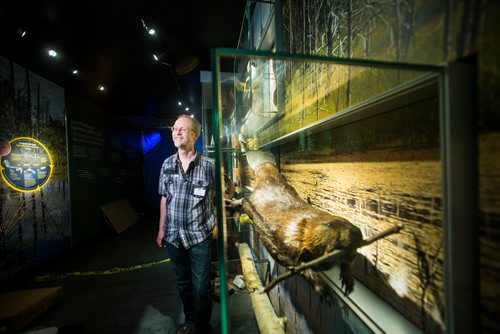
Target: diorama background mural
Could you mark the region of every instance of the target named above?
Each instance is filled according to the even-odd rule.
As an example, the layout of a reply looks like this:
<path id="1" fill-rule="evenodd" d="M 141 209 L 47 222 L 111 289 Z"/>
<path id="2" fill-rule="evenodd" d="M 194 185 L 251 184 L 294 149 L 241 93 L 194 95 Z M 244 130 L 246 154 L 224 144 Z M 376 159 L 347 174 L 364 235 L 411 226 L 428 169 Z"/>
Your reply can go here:
<path id="1" fill-rule="evenodd" d="M 32 271 L 55 256 L 70 248 L 71 244 L 71 229 L 69 215 L 69 198 L 65 119 L 66 115 L 64 89 L 0 56 L 0 138 L 4 142 L 20 137 L 30 137 L 42 143 L 50 153 L 52 160 L 52 175 L 41 189 L 30 192 L 18 191 L 11 187 L 3 180 L 0 184 L 0 281 L 10 280 L 26 272 Z"/>
<path id="2" fill-rule="evenodd" d="M 315 206 L 344 215 L 361 228 L 366 235 L 371 235 L 398 221 L 406 223 L 402 233 L 364 248 L 355 269 L 357 278 L 425 332 L 445 332 L 444 266 L 440 145 L 438 103 L 436 98 L 422 102 L 313 136 L 304 135 L 298 141 L 279 146 L 280 169 L 303 197 Z M 498 171 L 500 144 L 500 69 L 498 65 L 498 44 L 500 4 L 494 1 L 448 0 L 443 1 L 423 0 L 402 1 L 354 0 L 284 0 L 277 3 L 275 50 L 298 54 L 307 54 L 374 61 L 440 65 L 448 61 L 469 64 L 476 72 L 476 81 L 471 83 L 471 96 L 477 97 L 476 106 L 469 111 L 477 117 L 478 213 L 477 222 L 479 243 L 481 323 L 485 332 L 498 332 L 500 307 L 497 301 L 500 296 L 499 218 L 500 176 Z M 282 62 L 274 60 L 249 59 L 259 65 L 246 70 L 255 84 L 270 76 L 267 64 L 277 79 L 277 90 L 269 92 L 278 106 L 279 117 L 264 126 L 255 123 L 253 128 L 264 128 L 255 139 L 256 146 L 268 143 L 356 105 L 416 77 L 415 73 L 357 66 L 332 66 L 311 62 Z M 308 305 L 313 295 L 287 296 L 302 288 L 297 285 L 282 292 L 277 298 L 288 298 L 274 303 L 278 313 L 290 319 L 302 319 L 301 303 Z M 256 19 L 251 30 L 253 43 L 259 47 L 267 41 L 265 21 Z M 265 102 L 252 100 L 251 107 L 240 113 L 242 120 L 254 111 L 266 113 Z M 313 329 L 313 317 L 296 324 Z M 322 318 L 317 328 L 328 328 L 328 318 Z M 253 91 L 260 93 L 261 86 Z"/>
<path id="3" fill-rule="evenodd" d="M 428 64 L 442 64 L 447 61 L 459 61 L 473 65 L 477 70 L 477 81 L 471 85 L 479 89 L 470 93 L 477 97 L 476 109 L 469 111 L 478 117 L 478 215 L 481 310 L 481 322 L 484 330 L 495 332 L 499 331 L 500 266 L 499 219 L 500 175 L 498 171 L 500 143 L 500 69 L 498 65 L 498 18 L 500 14 L 500 4 L 494 1 L 450 0 L 441 1 L 425 0 L 399 1 L 329 0 L 310 0 L 302 1 L 286 0 L 281 2 L 282 24 L 280 39 L 284 42 L 277 47 L 289 52 L 362 59 Z M 411 275 L 404 279 L 410 288 L 405 295 L 418 306 L 412 311 L 381 288 L 377 278 L 370 277 L 371 270 L 366 271 L 366 263 L 358 268 L 358 277 L 427 332 L 443 331 L 443 279 L 441 269 L 443 259 L 440 199 L 439 186 L 440 181 L 433 172 L 419 176 L 419 183 L 423 186 L 428 179 L 434 186 L 420 188 L 419 192 L 427 202 L 413 201 L 415 212 L 407 212 L 407 217 L 419 228 L 407 230 L 402 241 L 395 244 L 408 262 Z M 373 76 L 365 79 L 356 72 L 349 70 L 328 75 L 334 81 L 343 80 L 343 84 L 326 93 L 307 89 L 319 71 L 306 65 L 288 68 L 285 78 L 288 83 L 286 94 L 300 103 L 285 105 L 285 114 L 280 128 L 289 131 L 314 122 L 328 114 L 340 111 L 356 102 L 386 80 L 381 73 L 380 80 Z M 393 211 L 399 207 L 383 205 L 387 198 L 379 183 L 363 196 L 357 193 L 353 214 L 361 209 L 373 212 L 375 218 L 390 221 L 394 218 Z M 382 258 L 381 246 L 373 246 L 364 251 L 365 259 L 389 277 L 397 272 L 389 270 L 391 257 Z M 405 137 L 429 150 L 437 150 L 439 143 L 434 139 L 426 142 L 421 140 L 436 126 L 417 128 L 415 133 Z M 371 153 L 370 145 L 352 151 L 342 158 L 324 157 L 322 162 L 329 163 L 333 159 L 356 161 L 356 155 Z M 426 161 L 436 169 L 440 162 L 435 154 L 422 156 L 414 153 L 414 163 L 418 164 Z M 350 193 L 352 187 L 336 182 L 335 192 L 346 195 Z M 403 144 L 399 150 L 393 150 L 391 159 L 406 152 L 419 152 Z M 375 148 L 384 143 L 384 137 L 377 131 L 371 143 Z M 281 166 L 291 171 L 301 167 L 291 158 L 287 166 Z M 370 158 L 386 162 L 387 158 L 382 150 L 374 150 L 380 155 Z M 341 202 L 334 205 L 349 205 L 348 196 L 338 196 Z M 421 116 L 417 124 L 426 124 L 431 120 Z M 320 96 L 312 103 L 307 103 L 313 96 Z M 364 201 L 369 204 L 364 208 L 357 205 Z M 409 258 L 403 255 L 409 251 L 414 253 Z M 416 124 L 408 124 L 407 129 L 415 128 Z M 319 175 L 313 182 L 324 181 Z M 398 167 L 404 172 L 405 162 Z M 328 207 L 327 201 L 318 205 Z M 408 178 L 408 174 L 403 172 L 402 177 Z M 366 132 L 360 132 L 360 136 L 366 136 Z M 340 144 L 342 135 L 337 134 Z"/>

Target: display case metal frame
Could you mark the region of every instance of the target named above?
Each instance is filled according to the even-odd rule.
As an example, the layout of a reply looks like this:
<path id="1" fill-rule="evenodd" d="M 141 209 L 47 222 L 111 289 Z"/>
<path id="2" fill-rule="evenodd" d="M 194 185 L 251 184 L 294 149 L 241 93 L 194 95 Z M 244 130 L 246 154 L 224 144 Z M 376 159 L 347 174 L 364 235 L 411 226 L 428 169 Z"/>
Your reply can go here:
<path id="1" fill-rule="evenodd" d="M 445 323 L 447 332 L 473 332 L 479 324 L 478 305 L 478 247 L 476 222 L 477 218 L 477 172 L 476 123 L 473 94 L 473 73 L 469 64 L 447 63 L 440 65 L 415 64 L 340 58 L 285 53 L 222 48 L 212 49 L 213 112 L 212 121 L 215 145 L 215 159 L 218 172 L 215 177 L 217 186 L 216 193 L 218 199 L 223 199 L 223 159 L 221 145 L 221 123 L 220 76 L 221 70 L 220 61 L 222 57 L 246 57 L 348 65 L 364 67 L 408 70 L 422 72 L 424 76 L 409 84 L 379 95 L 371 100 L 328 117 L 264 145 L 265 149 L 285 142 L 301 133 L 313 133 L 329 127 L 334 123 L 353 122 L 372 115 L 377 110 L 376 106 L 382 107 L 391 101 L 391 97 L 410 92 L 425 93 L 425 89 L 416 89 L 419 85 L 425 88 L 436 83 L 439 97 L 440 141 L 442 168 L 443 224 L 445 248 Z M 225 219 L 224 200 L 217 200 L 217 220 L 219 229 L 218 242 L 219 272 L 222 286 L 226 286 L 225 248 L 222 223 Z M 227 292 L 221 288 L 220 302 L 221 312 L 221 333 L 228 333 Z"/>

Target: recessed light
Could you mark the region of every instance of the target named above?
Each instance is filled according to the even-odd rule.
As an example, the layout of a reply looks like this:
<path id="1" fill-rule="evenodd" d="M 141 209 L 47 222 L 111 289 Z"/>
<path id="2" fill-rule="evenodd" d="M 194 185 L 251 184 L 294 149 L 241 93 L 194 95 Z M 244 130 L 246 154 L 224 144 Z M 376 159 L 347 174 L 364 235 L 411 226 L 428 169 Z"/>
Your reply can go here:
<path id="1" fill-rule="evenodd" d="M 72 72 L 73 76 L 74 75 L 80 74 L 79 73 L 78 69 L 73 69 Z"/>
<path id="2" fill-rule="evenodd" d="M 148 33 L 151 35 L 155 35 L 156 32 L 155 29 L 151 28 L 148 30 Z"/>
<path id="3" fill-rule="evenodd" d="M 54 50 L 53 49 L 49 49 L 48 52 L 48 54 L 49 56 L 54 58 L 57 57 L 58 53 Z"/>
<path id="4" fill-rule="evenodd" d="M 161 52 L 155 52 L 157 53 L 153 53 L 153 58 L 157 61 L 158 61 L 162 60 L 165 54 Z"/>
<path id="5" fill-rule="evenodd" d="M 23 38 L 27 36 L 27 32 L 26 30 L 22 28 L 18 28 L 17 32 L 20 37 Z"/>
<path id="6" fill-rule="evenodd" d="M 98 88 L 99 90 L 104 92 L 106 88 L 105 87 L 104 85 L 99 85 Z"/>

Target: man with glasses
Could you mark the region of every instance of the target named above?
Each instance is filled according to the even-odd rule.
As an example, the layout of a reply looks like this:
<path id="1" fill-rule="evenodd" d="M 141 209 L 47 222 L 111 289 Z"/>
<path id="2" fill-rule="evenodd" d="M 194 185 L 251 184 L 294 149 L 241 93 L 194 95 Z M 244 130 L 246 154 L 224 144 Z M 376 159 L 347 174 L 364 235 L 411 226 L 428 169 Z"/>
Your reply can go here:
<path id="1" fill-rule="evenodd" d="M 167 158 L 161 168 L 159 184 L 159 192 L 161 196 L 159 229 L 156 241 L 159 247 L 166 247 L 172 262 L 177 286 L 183 305 L 185 320 L 176 333 L 208 333 L 212 332 L 210 321 L 212 310 L 211 263 L 211 253 L 212 233 L 215 223 L 214 200 L 214 180 L 215 164 L 213 159 L 204 156 L 195 150 L 194 145 L 200 135 L 201 125 L 195 118 L 187 115 L 180 115 L 172 127 L 172 136 L 174 144 L 178 150 L 177 153 Z"/>

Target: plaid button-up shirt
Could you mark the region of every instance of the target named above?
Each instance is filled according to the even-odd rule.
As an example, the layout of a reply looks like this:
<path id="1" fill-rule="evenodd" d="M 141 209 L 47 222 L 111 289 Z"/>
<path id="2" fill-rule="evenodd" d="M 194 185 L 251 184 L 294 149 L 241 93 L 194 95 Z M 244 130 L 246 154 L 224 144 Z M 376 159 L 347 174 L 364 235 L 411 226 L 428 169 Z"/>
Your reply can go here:
<path id="1" fill-rule="evenodd" d="M 164 240 L 178 247 L 181 243 L 186 249 L 211 237 L 212 231 L 215 223 L 214 202 L 214 174 L 215 164 L 213 159 L 204 156 L 196 152 L 195 158 L 191 162 L 185 174 L 177 154 L 171 156 L 164 161 L 161 169 L 159 183 L 159 194 L 166 197 L 166 219 L 164 227 Z"/>

